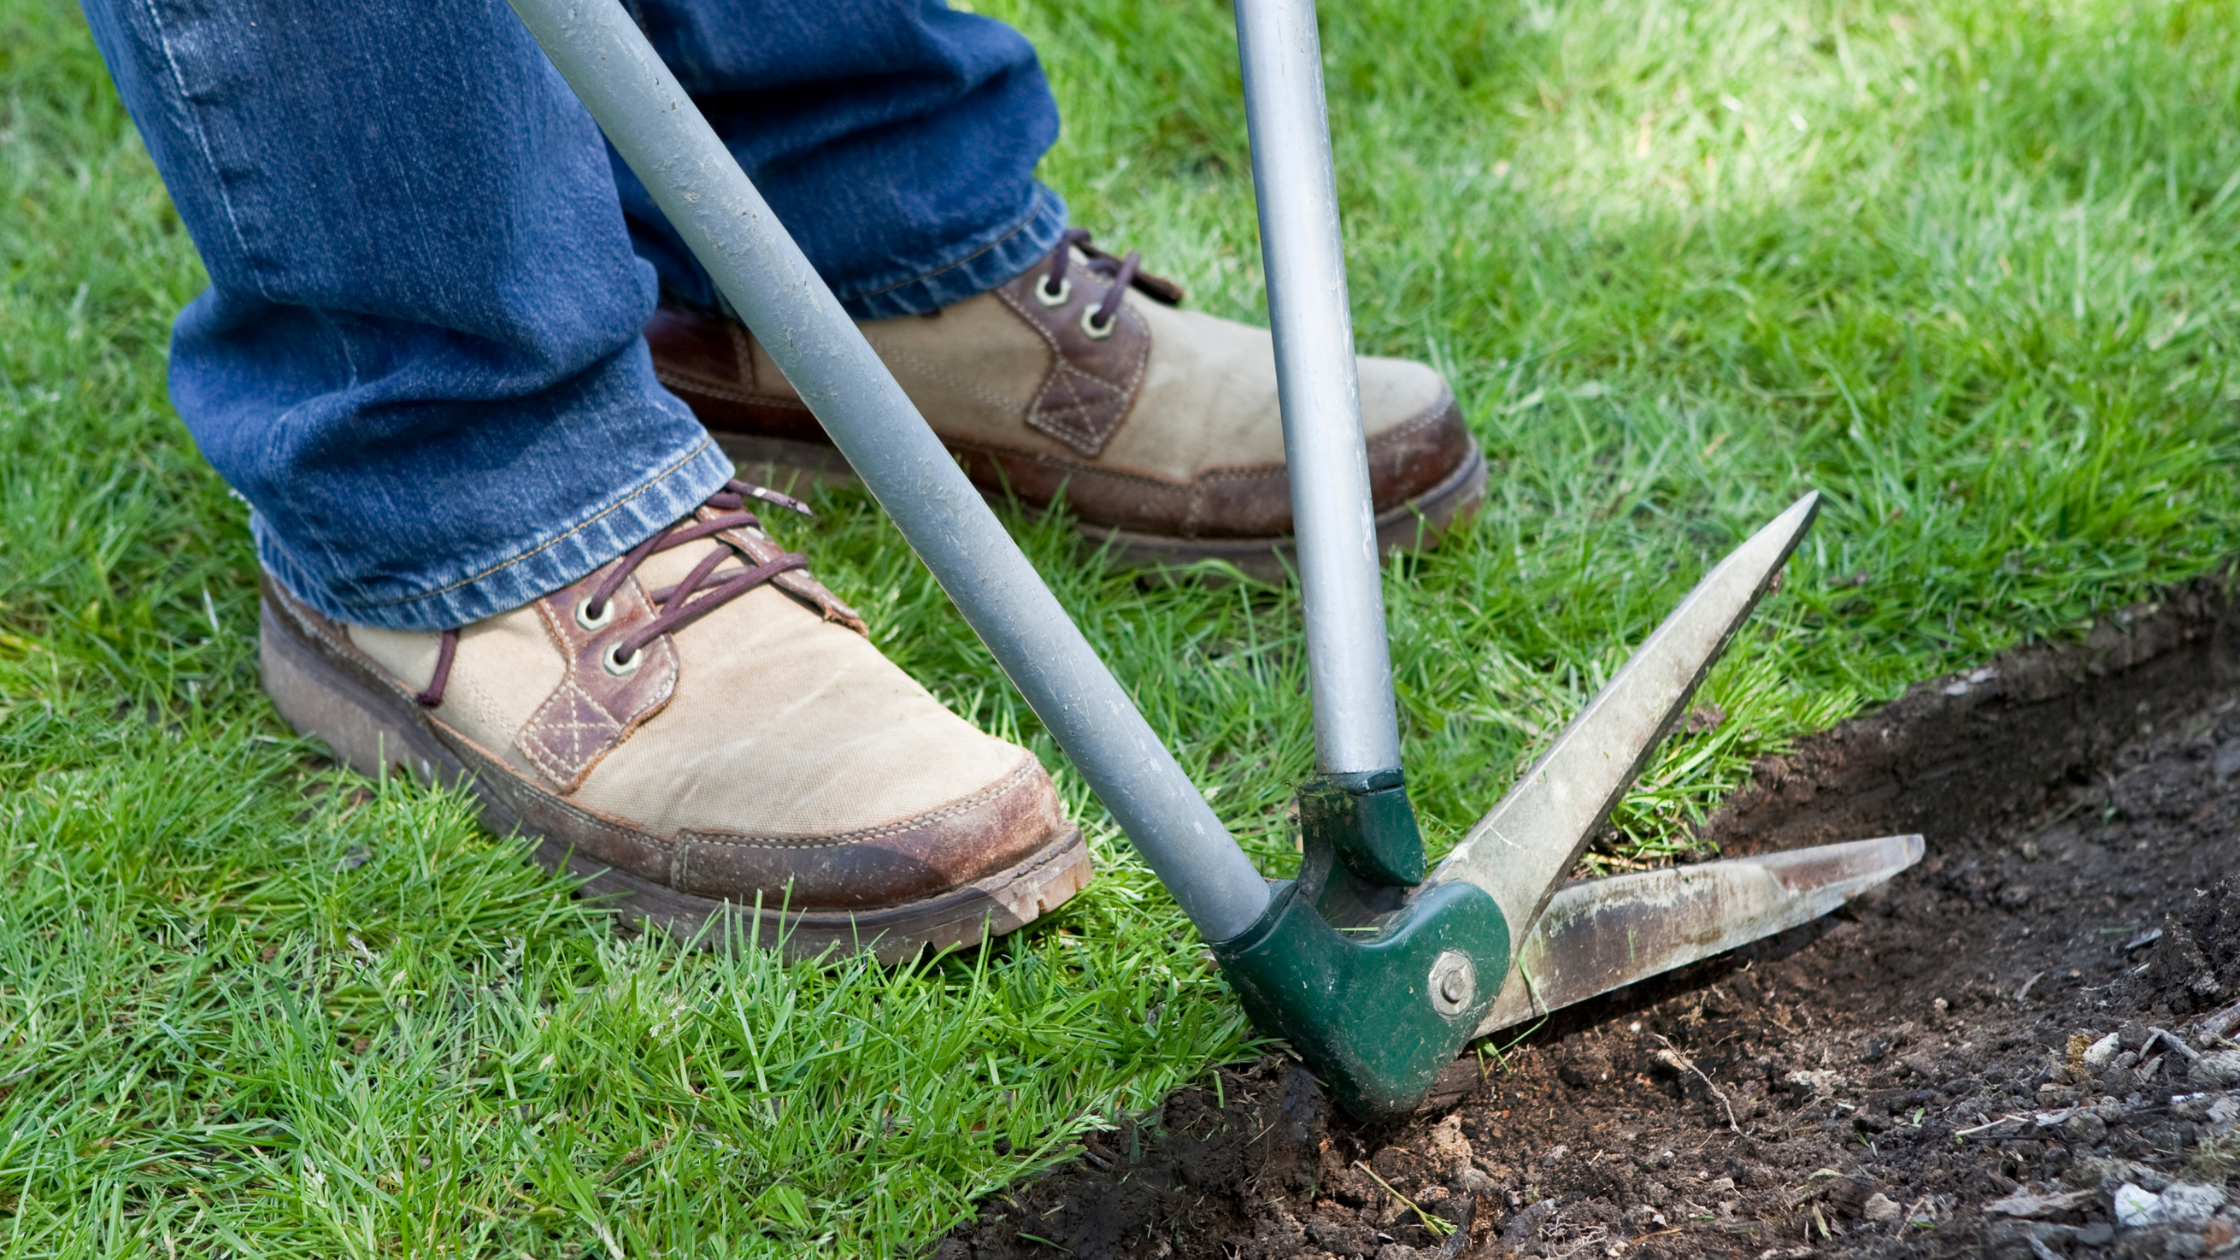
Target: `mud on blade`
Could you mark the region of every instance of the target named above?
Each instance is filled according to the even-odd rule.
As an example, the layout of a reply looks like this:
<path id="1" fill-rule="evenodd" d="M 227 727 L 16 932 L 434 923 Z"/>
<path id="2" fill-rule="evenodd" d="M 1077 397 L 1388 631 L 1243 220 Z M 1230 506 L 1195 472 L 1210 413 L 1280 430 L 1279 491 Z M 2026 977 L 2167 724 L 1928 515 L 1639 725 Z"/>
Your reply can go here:
<path id="1" fill-rule="evenodd" d="M 1579 882 L 1557 892 L 1522 948 L 1500 994 L 1477 1031 L 1483 1035 L 1802 924 L 1827 913 L 1919 861 L 1925 847 L 1921 835 L 1900 835 Z"/>

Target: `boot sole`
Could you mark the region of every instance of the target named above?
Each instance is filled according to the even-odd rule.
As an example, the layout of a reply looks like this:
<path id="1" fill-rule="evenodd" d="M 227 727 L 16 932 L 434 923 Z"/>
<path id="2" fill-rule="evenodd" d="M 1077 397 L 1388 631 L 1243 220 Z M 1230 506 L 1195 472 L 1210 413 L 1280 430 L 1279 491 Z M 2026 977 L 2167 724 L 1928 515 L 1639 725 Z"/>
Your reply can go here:
<path id="1" fill-rule="evenodd" d="M 1014 866 L 927 899 L 869 911 L 791 911 L 681 893 L 608 865 L 555 837 L 541 836 L 531 856 L 543 869 L 579 880 L 578 894 L 618 911 L 633 925 L 652 924 L 704 946 L 743 944 L 775 949 L 794 959 L 869 952 L 883 963 L 907 962 L 930 948 L 937 952 L 974 946 L 990 936 L 1011 932 L 1060 906 L 1089 882 L 1093 867 L 1080 831 L 1074 828 Z M 266 602 L 261 607 L 260 661 L 263 685 L 279 713 L 297 732 L 324 741 L 340 762 L 372 778 L 397 769 L 431 784 L 472 790 L 485 827 L 503 836 L 523 832 L 516 812 L 439 733 L 429 716 L 361 680 L 320 652 Z"/>
<path id="2" fill-rule="evenodd" d="M 1225 562 L 1253 579 L 1283 581 L 1295 563 L 1295 550 L 1290 536 L 1251 538 L 1189 538 L 1151 534 L 1079 523 L 1075 531 L 1094 547 L 1105 548 L 1112 561 L 1121 568 L 1177 568 L 1209 560 Z M 1451 530 L 1467 521 L 1484 499 L 1488 472 L 1482 451 L 1472 438 L 1466 458 L 1438 484 L 1375 517 L 1380 553 L 1419 551 L 1434 546 Z M 812 486 L 855 484 L 858 480 L 848 462 L 834 447 L 785 439 L 718 432 L 718 442 L 736 464 L 742 477 L 787 493 Z M 1000 501 L 1001 495 L 982 491 L 992 501 Z"/>

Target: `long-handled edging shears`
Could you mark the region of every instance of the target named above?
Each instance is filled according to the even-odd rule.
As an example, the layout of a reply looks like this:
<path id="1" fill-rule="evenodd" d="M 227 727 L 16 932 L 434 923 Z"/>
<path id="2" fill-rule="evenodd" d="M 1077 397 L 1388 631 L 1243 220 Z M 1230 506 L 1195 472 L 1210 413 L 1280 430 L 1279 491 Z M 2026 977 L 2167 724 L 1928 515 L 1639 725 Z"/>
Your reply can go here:
<path id="1" fill-rule="evenodd" d="M 509 0 L 584 104 L 1212 949 L 1258 1027 L 1288 1040 L 1349 1110 L 1368 1119 L 1410 1111 L 1471 1037 L 1812 919 L 1919 860 L 1921 837 L 1894 837 L 1559 886 L 1810 524 L 1818 499 L 1807 494 L 1714 568 L 1514 788 L 1435 869 L 1429 870 L 1402 771 L 1313 0 L 1234 0 L 1296 531 L 1315 719 L 1316 771 L 1299 793 L 1305 858 L 1297 879 L 1270 883 L 1254 868 L 916 410 L 617 0 Z"/>

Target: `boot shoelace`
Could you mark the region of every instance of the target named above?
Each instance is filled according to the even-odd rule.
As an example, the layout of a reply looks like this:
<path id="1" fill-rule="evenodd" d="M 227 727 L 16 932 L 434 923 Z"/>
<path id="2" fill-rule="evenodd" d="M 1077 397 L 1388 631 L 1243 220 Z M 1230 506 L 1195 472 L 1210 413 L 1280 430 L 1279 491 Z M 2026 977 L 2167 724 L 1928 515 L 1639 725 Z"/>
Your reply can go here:
<path id="1" fill-rule="evenodd" d="M 712 548 L 681 583 L 650 592 L 658 615 L 608 648 L 601 661 L 608 671 L 621 677 L 635 671 L 642 648 L 660 637 L 680 629 L 785 572 L 806 567 L 806 556 L 787 552 L 759 564 L 734 545 Z M 715 514 L 702 520 L 696 512 L 663 529 L 628 552 L 578 608 L 578 622 L 587 629 L 600 629 L 612 614 L 612 598 L 644 561 L 653 555 L 731 530 L 760 527 L 759 519 L 745 507 L 748 500 L 758 500 L 810 516 L 807 506 L 783 494 L 735 479 L 704 502 Z M 443 631 L 436 668 L 428 686 L 414 697 L 421 706 L 433 709 L 442 703 L 456 653 L 459 630 Z M 716 571 L 726 562 L 735 559 L 747 567 L 719 576 Z"/>
<path id="2" fill-rule="evenodd" d="M 1096 340 L 1108 337 L 1116 325 L 1117 314 L 1128 289 L 1136 281 L 1141 259 L 1139 251 L 1129 251 L 1123 259 L 1115 260 L 1107 256 L 1085 253 L 1086 265 L 1091 272 L 1108 280 L 1108 287 L 1101 302 L 1083 312 L 1081 323 L 1083 331 Z M 1051 269 L 1036 288 L 1037 299 L 1050 308 L 1062 305 L 1071 298 L 1071 287 L 1066 275 L 1075 245 L 1088 247 L 1093 234 L 1087 229 L 1073 227 L 1066 229 L 1051 257 Z"/>

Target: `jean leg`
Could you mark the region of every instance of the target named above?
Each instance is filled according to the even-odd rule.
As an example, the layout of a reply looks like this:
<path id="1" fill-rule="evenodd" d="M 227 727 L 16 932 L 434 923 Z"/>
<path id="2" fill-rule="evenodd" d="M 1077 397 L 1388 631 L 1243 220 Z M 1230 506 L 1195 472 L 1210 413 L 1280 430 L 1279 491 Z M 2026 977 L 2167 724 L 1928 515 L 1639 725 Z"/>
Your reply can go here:
<path id="1" fill-rule="evenodd" d="M 1033 179 L 1033 168 L 1058 135 L 1058 114 L 1033 48 L 1018 32 L 996 20 L 950 9 L 940 0 L 626 0 L 638 23 L 836 295 L 860 319 L 922 314 L 1007 282 L 1050 253 L 1067 224 L 1063 200 Z M 718 305 L 712 286 L 633 175 L 615 159 L 616 180 L 640 253 L 654 262 L 667 289 L 690 303 Z"/>
<path id="2" fill-rule="evenodd" d="M 356 5 L 330 0 L 83 0 L 96 40 L 209 272 L 211 285 L 176 321 L 170 371 L 171 397 L 205 456 L 251 504 L 260 559 L 289 589 L 325 614 L 361 624 L 424 630 L 464 624 L 517 606 L 579 578 L 669 523 L 723 483 L 731 468 L 686 408 L 657 385 L 639 330 L 654 305 L 655 274 L 633 254 L 597 129 L 501 0 L 461 0 L 445 5 Z"/>

